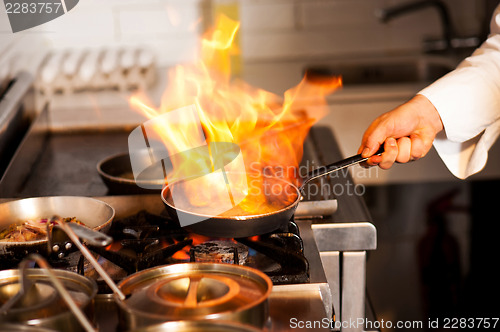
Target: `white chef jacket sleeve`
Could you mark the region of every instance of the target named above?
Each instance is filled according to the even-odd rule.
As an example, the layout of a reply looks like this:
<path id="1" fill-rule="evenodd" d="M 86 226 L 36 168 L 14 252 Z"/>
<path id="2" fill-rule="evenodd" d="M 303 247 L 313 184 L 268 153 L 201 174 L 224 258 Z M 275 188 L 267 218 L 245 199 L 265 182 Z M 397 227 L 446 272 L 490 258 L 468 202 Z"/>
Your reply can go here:
<path id="1" fill-rule="evenodd" d="M 491 23 L 491 33 L 487 40 L 469 57 L 464 60 L 456 69 L 419 92 L 430 100 L 439 113 L 445 129 L 435 138 L 434 147 L 452 174 L 463 179 L 483 169 L 486 163 L 489 149 L 500 134 L 500 4 L 495 11 Z"/>

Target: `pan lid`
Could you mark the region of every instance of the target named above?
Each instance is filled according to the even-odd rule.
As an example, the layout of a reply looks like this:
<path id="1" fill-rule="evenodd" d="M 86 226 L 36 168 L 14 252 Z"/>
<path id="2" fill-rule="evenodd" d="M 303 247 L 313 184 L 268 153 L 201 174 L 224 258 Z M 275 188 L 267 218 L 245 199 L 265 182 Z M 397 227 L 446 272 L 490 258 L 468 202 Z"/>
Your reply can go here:
<path id="1" fill-rule="evenodd" d="M 257 270 L 246 267 L 236 265 L 212 263 L 183 263 L 149 269 L 134 274 L 122 281 L 119 286 L 128 299 L 120 303 L 128 311 L 130 311 L 151 317 L 161 317 L 165 321 L 169 320 L 200 319 L 218 317 L 227 313 L 241 312 L 255 307 L 266 301 L 272 288 L 272 282 L 265 274 Z"/>
<path id="2" fill-rule="evenodd" d="M 208 321 L 174 321 L 157 324 L 134 330 L 134 332 L 162 332 L 166 331 L 171 332 L 257 332 L 263 330 L 247 325 L 234 322 L 214 321 Z"/>

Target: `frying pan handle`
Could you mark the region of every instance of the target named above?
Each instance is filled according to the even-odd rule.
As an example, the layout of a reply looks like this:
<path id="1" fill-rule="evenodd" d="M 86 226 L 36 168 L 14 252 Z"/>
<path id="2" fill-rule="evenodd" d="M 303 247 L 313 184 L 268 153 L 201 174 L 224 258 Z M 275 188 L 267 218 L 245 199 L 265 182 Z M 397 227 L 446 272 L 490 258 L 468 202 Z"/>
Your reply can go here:
<path id="1" fill-rule="evenodd" d="M 358 154 L 345 159 L 344 159 L 328 165 L 317 168 L 313 170 L 308 173 L 306 178 L 300 188 L 301 193 L 306 184 L 315 179 L 329 174 L 351 166 L 358 164 L 367 160 L 371 157 L 362 157 L 361 154 Z M 381 155 L 384 151 L 382 144 L 377 152 L 372 155 Z"/>
<path id="2" fill-rule="evenodd" d="M 113 239 L 109 236 L 103 233 L 72 222 L 64 222 L 60 216 L 55 215 L 51 218 L 49 223 L 47 223 L 48 247 L 49 254 L 62 258 L 67 254 L 74 251 L 73 245 L 70 240 L 66 232 L 61 225 L 63 222 L 81 239 L 85 241 L 86 243 L 94 246 L 105 247 L 112 243 Z"/>

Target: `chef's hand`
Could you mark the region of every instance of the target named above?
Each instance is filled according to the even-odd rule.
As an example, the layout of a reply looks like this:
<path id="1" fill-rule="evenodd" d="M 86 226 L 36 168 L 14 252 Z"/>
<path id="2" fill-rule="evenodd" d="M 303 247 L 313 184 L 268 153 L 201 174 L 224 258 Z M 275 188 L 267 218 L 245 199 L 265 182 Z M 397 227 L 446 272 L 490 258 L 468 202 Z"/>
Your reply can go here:
<path id="1" fill-rule="evenodd" d="M 361 153 L 363 157 L 370 157 L 366 162 L 369 166 L 378 165 L 383 169 L 389 169 L 395 162 L 404 163 L 424 157 L 432 146 L 433 141 L 437 133 L 443 129 L 443 125 L 439 114 L 432 103 L 425 97 L 421 95 L 417 95 L 411 100 L 384 114 L 375 119 L 365 132 L 358 153 Z M 384 152 L 381 156 L 373 155 L 379 148 L 381 144 L 384 144 Z"/>

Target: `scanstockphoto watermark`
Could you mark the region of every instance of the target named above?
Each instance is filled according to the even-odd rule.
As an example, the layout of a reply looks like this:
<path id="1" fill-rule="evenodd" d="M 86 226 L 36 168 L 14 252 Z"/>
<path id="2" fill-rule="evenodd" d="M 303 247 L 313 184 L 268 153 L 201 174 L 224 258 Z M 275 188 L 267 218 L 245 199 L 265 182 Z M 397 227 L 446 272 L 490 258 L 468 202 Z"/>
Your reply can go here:
<path id="1" fill-rule="evenodd" d="M 290 184 L 291 180 L 307 178 L 310 171 L 322 168 L 309 161 L 297 167 L 270 165 L 263 162 L 252 162 L 248 166 L 244 159 L 244 154 L 238 144 L 231 142 L 210 141 L 206 138 L 197 105 L 189 105 L 184 107 L 164 113 L 145 122 L 130 132 L 128 139 L 128 144 L 131 167 L 137 185 L 147 189 L 160 189 L 169 173 L 176 169 L 176 181 L 182 181 L 182 185 L 169 185 L 169 199 L 173 206 L 182 206 L 187 202 L 192 203 L 193 192 L 183 190 L 187 188 L 207 188 L 207 183 L 211 186 L 203 192 L 211 197 L 206 202 L 218 202 L 210 205 L 210 211 L 202 214 L 186 213 L 178 214 L 179 223 L 183 227 L 217 216 L 230 210 L 252 195 L 257 195 L 258 202 L 264 195 L 271 202 L 293 204 L 301 194 L 306 198 L 322 196 L 327 198 L 332 194 L 336 196 L 362 196 L 365 192 L 364 185 L 354 183 L 348 175 L 349 170 L 341 169 L 325 176 L 333 181 L 324 181 L 325 177 L 321 177 L 321 181 L 309 183 L 302 193 L 297 192 L 297 186 Z M 164 133 L 174 133 L 179 128 L 189 128 L 190 135 L 178 135 L 175 143 L 164 139 Z M 357 178 L 372 176 L 364 173 L 379 171 L 360 168 L 355 168 Z M 246 181 L 241 181 L 242 175 L 247 175 Z M 334 180 L 338 177 L 339 181 Z"/>
<path id="2" fill-rule="evenodd" d="M 402 320 L 394 321 L 381 319 L 375 321 L 364 318 L 351 319 L 347 320 L 336 320 L 325 318 L 318 320 L 300 320 L 296 318 L 292 318 L 288 321 L 291 329 L 324 329 L 337 330 L 344 329 L 371 330 L 392 329 L 396 330 L 411 329 L 451 329 L 497 329 L 500 317 L 452 317 L 454 318 L 430 318 L 426 320 Z"/>
<path id="3" fill-rule="evenodd" d="M 264 165 L 260 162 L 254 162 L 250 163 L 249 168 L 250 173 L 255 174 L 261 174 L 264 176 L 280 178 L 284 179 L 287 178 L 301 178 L 305 179 L 312 170 L 321 170 L 325 168 L 324 166 L 308 160 L 297 167 L 295 166 L 268 165 Z M 348 178 L 349 173 L 353 178 L 360 179 L 375 178 L 379 176 L 380 167 L 362 167 L 358 165 L 352 165 L 354 166 L 338 169 L 340 170 L 333 171 L 329 174 L 325 176 L 331 179 L 337 179 Z"/>
<path id="4" fill-rule="evenodd" d="M 5 11 L 8 17 L 11 27 L 13 33 L 25 30 L 51 21 L 65 14 L 76 6 L 79 0 L 3 0 L 5 7 Z"/>
<path id="5" fill-rule="evenodd" d="M 325 197 L 331 194 L 338 196 L 363 196 L 367 190 L 365 184 L 355 183 L 352 179 L 360 180 L 370 178 L 378 178 L 380 169 L 377 167 L 371 167 L 367 168 L 358 166 L 340 169 L 324 176 L 322 180 L 309 183 L 304 187 L 303 194 L 305 199 L 321 196 Z M 307 161 L 298 167 L 292 166 L 280 166 L 276 165 L 270 166 L 268 165 L 264 166 L 259 162 L 252 162 L 249 166 L 250 174 L 261 176 L 265 178 L 274 178 L 286 180 L 299 178 L 306 179 L 308 175 L 312 170 L 320 169 L 324 166 L 318 166 L 313 162 Z M 293 191 L 292 188 L 282 185 L 282 183 L 264 182 L 262 189 L 265 195 L 277 195 L 281 194 L 285 191 Z"/>
<path id="6" fill-rule="evenodd" d="M 347 320 L 336 320 L 325 318 L 318 320 L 300 320 L 296 318 L 291 318 L 289 322 L 290 329 L 329 329 L 334 330 L 344 329 L 369 330 L 376 329 L 374 330 L 389 329 L 422 329 L 424 326 L 424 322 L 419 320 L 411 321 L 397 321 L 395 322 L 383 319 L 374 321 L 364 318 L 351 319 Z"/>
<path id="7" fill-rule="evenodd" d="M 332 183 L 328 182 L 318 183 L 310 183 L 305 186 L 301 193 L 304 199 L 308 200 L 315 197 L 327 197 L 333 194 L 335 197 L 344 196 L 363 196 L 366 191 L 366 186 L 363 184 L 357 184 L 348 179 L 340 183 Z M 259 196 L 263 195 L 269 197 L 269 196 L 276 197 L 283 196 L 288 197 L 292 197 L 298 193 L 294 186 L 285 185 L 281 182 L 267 182 L 265 181 L 261 183 L 261 179 L 250 180 L 249 182 L 250 187 L 254 188 L 253 192 L 250 194 Z"/>

